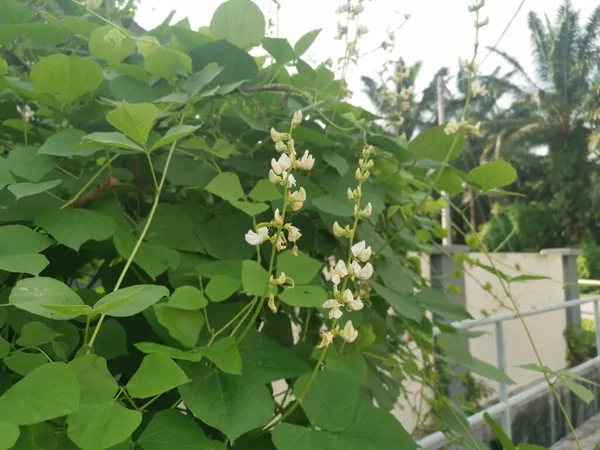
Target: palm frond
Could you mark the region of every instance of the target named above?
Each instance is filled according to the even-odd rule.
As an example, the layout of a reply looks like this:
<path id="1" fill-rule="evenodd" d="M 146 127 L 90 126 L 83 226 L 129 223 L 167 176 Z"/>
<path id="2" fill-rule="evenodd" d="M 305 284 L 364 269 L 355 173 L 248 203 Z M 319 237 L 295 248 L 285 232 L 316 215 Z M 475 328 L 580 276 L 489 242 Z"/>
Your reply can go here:
<path id="1" fill-rule="evenodd" d="M 548 34 L 540 18 L 535 12 L 531 11 L 528 16 L 528 26 L 530 31 L 532 44 L 532 52 L 535 62 L 536 72 L 539 78 L 545 82 L 549 81 L 548 77 L 549 71 L 548 72 L 550 49 L 548 43 Z"/>
<path id="2" fill-rule="evenodd" d="M 520 76 L 528 83 L 530 88 L 538 89 L 537 85 L 534 81 L 527 73 L 517 59 L 505 52 L 493 47 L 488 47 L 490 51 L 496 54 L 506 61 L 514 70 Z"/>

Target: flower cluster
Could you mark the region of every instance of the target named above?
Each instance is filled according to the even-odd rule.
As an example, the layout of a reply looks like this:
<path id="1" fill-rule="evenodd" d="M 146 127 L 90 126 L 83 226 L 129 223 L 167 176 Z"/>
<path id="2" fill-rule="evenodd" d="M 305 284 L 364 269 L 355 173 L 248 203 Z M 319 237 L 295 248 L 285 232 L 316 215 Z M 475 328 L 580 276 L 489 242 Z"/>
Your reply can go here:
<path id="1" fill-rule="evenodd" d="M 247 242 L 251 245 L 259 245 L 267 241 L 271 241 L 279 252 L 287 248 L 288 243 L 292 243 L 294 254 L 297 254 L 298 249 L 296 243 L 302 235 L 299 229 L 290 223 L 285 223 L 285 214 L 288 207 L 293 211 L 299 211 L 306 200 L 306 190 L 301 187 L 297 190 L 292 190 L 296 185 L 296 181 L 292 172 L 296 170 L 312 170 L 316 159 L 306 150 L 300 158 L 297 157 L 294 141 L 292 137 L 292 130 L 301 124 L 302 118 L 302 111 L 297 111 L 292 118 L 290 133 L 281 133 L 272 128 L 270 132 L 271 138 L 274 142 L 276 151 L 281 154 L 278 159 L 272 158 L 268 177 L 271 183 L 284 186 L 284 203 L 283 210 L 276 209 L 273 220 L 256 225 L 255 230 L 249 230 L 245 237 Z M 271 227 L 275 229 L 274 234 L 269 235 Z M 284 233 L 287 232 L 287 238 Z"/>
<path id="2" fill-rule="evenodd" d="M 374 150 L 370 145 L 363 149 L 362 157 L 359 161 L 359 166 L 354 175 L 359 185 L 354 189 L 348 189 L 347 195 L 350 200 L 354 201 L 354 221 L 353 226 L 347 225 L 343 227 L 336 221 L 333 226 L 334 236 L 348 238 L 350 247 L 347 261 L 341 260 L 336 262 L 334 258 L 330 258 L 329 265 L 323 268 L 322 272 L 326 280 L 333 284 L 333 297 L 324 302 L 322 306 L 327 309 L 329 318 L 336 321 L 343 315 L 342 309 L 349 311 L 359 311 L 365 306 L 359 294 L 347 287 L 349 281 L 356 281 L 358 285 L 369 280 L 373 274 L 373 266 L 369 261 L 372 255 L 372 249 L 363 241 L 353 244 L 358 223 L 361 219 L 369 217 L 372 213 L 372 206 L 369 202 L 365 207 L 361 209 L 362 185 L 370 176 L 369 169 L 373 168 L 373 162 L 370 157 Z M 331 344 L 336 336 L 341 336 L 346 342 L 352 342 L 358 337 L 358 332 L 353 326 L 352 321 L 347 321 L 342 330 L 335 322 L 331 330 L 323 332 L 320 348 L 326 347 Z"/>
<path id="3" fill-rule="evenodd" d="M 477 137 L 481 136 L 480 125 L 481 127 L 481 122 L 478 122 L 474 125 L 463 119 L 457 122 L 454 118 L 447 123 L 447 124 L 444 130 L 445 134 L 449 135 L 452 134 L 456 134 L 461 131 L 465 132 L 466 134 L 471 135 Z"/>

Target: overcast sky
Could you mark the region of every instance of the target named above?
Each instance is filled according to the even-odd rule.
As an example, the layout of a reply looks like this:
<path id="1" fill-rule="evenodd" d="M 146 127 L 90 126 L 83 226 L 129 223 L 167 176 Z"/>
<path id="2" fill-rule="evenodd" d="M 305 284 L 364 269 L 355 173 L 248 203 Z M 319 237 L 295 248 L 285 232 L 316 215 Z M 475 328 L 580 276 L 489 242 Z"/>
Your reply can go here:
<path id="1" fill-rule="evenodd" d="M 386 35 L 385 29 L 394 29 L 404 21 L 404 15 L 409 14 L 410 18 L 396 34 L 396 47 L 392 57 L 402 56 L 409 64 L 421 60 L 424 64 L 417 86 L 417 91 L 426 86 L 439 67 L 448 65 L 454 73 L 459 57 L 469 57 L 472 53 L 474 38 L 473 20 L 475 15 L 468 12 L 467 7 L 472 0 L 367 0 L 365 12 L 361 16 L 361 22 L 371 31 L 360 40 L 360 51 L 367 51 L 378 46 Z M 344 46 L 334 39 L 337 29 L 338 16 L 334 12 L 343 0 L 279 0 L 281 7 L 279 14 L 279 37 L 286 37 L 292 44 L 303 34 L 313 29 L 322 28 L 322 33 L 306 56 L 313 61 L 323 61 L 332 56 L 334 60 L 343 55 Z M 142 0 L 136 20 L 147 29 L 157 26 L 171 10 L 177 10 L 175 21 L 187 16 L 195 29 L 209 24 L 213 13 L 224 0 Z M 516 57 L 531 72 L 529 35 L 527 27 L 527 13 L 532 10 L 541 15 L 548 14 L 553 20 L 556 10 L 563 0 L 524 0 L 524 5 L 498 47 Z M 496 42 L 523 0 L 487 0 L 482 12 L 482 17 L 489 16 L 490 24 L 481 30 L 480 39 L 481 45 L 480 60 L 487 52 L 486 47 L 491 46 Z M 361 59 L 360 66 L 351 66 L 347 78 L 351 89 L 355 94 L 353 100 L 362 106 L 371 109 L 371 105 L 361 89 L 360 75 L 376 76 L 376 70 L 390 58 L 390 54 L 379 51 Z M 571 0 L 575 7 L 580 10 L 585 22 L 599 0 Z M 267 19 L 274 16 L 273 0 L 254 0 L 262 9 Z M 492 54 L 481 67 L 483 72 L 491 70 L 501 61 Z"/>

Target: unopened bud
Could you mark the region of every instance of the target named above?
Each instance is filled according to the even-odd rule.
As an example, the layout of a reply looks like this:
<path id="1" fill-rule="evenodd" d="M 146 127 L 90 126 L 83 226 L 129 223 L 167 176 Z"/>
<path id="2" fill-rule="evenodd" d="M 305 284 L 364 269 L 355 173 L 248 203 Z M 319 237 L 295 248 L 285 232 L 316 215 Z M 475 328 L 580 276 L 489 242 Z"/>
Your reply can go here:
<path id="1" fill-rule="evenodd" d="M 287 133 L 283 133 L 277 132 L 274 128 L 270 128 L 270 136 L 273 141 L 277 143 L 278 142 L 289 139 L 289 135 Z"/>
<path id="2" fill-rule="evenodd" d="M 275 145 L 276 150 L 279 152 L 286 152 L 288 149 L 287 145 L 285 143 L 281 141 L 277 141 Z"/>
<path id="3" fill-rule="evenodd" d="M 301 110 L 299 110 L 294 113 L 291 124 L 292 126 L 292 128 L 297 128 L 295 127 L 299 126 L 302 121 L 303 116 Z"/>
<path id="4" fill-rule="evenodd" d="M 271 311 L 275 313 L 277 312 L 277 308 L 275 304 L 275 298 L 273 294 L 271 293 L 269 296 L 268 302 L 267 305 Z"/>

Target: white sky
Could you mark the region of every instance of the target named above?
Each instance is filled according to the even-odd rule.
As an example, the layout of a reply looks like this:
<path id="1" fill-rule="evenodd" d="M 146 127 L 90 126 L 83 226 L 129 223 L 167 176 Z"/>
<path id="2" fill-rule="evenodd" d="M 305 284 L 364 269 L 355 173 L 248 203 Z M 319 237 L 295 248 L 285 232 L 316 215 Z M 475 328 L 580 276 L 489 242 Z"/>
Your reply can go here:
<path id="1" fill-rule="evenodd" d="M 458 57 L 470 57 L 474 43 L 473 13 L 468 12 L 467 7 L 473 0 L 373 0 L 365 2 L 365 11 L 361 16 L 361 22 L 371 31 L 359 41 L 361 52 L 373 49 L 379 45 L 386 35 L 385 29 L 394 29 L 404 20 L 403 14 L 411 14 L 410 18 L 396 35 L 396 47 L 392 57 L 402 56 L 409 64 L 421 59 L 424 65 L 415 89 L 420 90 L 429 83 L 434 73 L 442 66 L 450 66 L 452 73 L 456 70 Z M 304 57 L 313 61 L 323 61 L 330 57 L 336 60 L 345 52 L 343 44 L 334 40 L 337 30 L 338 17 L 334 11 L 344 0 L 279 0 L 281 7 L 279 15 L 279 37 L 286 37 L 292 44 L 305 33 L 318 27 L 323 29 L 317 41 Z M 177 10 L 175 21 L 187 16 L 194 28 L 209 25 L 213 12 L 224 0 L 142 0 L 136 19 L 140 25 L 147 29 L 153 28 L 161 22 L 171 10 Z M 525 0 L 523 7 L 498 47 L 516 57 L 531 74 L 529 33 L 527 27 L 527 13 L 532 10 L 543 16 L 545 12 L 553 21 L 556 10 L 563 0 Z M 489 16 L 490 24 L 480 30 L 480 60 L 487 52 L 486 47 L 494 45 L 520 4 L 522 0 L 488 0 L 481 11 L 482 17 Z M 391 56 L 381 50 L 361 59 L 360 66 L 350 66 L 347 78 L 351 90 L 355 93 L 353 101 L 368 109 L 373 109 L 368 99 L 362 92 L 361 74 L 376 77 L 376 71 Z M 582 17 L 585 22 L 599 0 L 573 0 L 574 7 L 582 11 Z M 275 9 L 272 0 L 254 0 L 261 8 L 267 19 L 274 16 Z M 499 64 L 499 58 L 492 54 L 481 68 L 483 73 L 490 71 Z"/>

